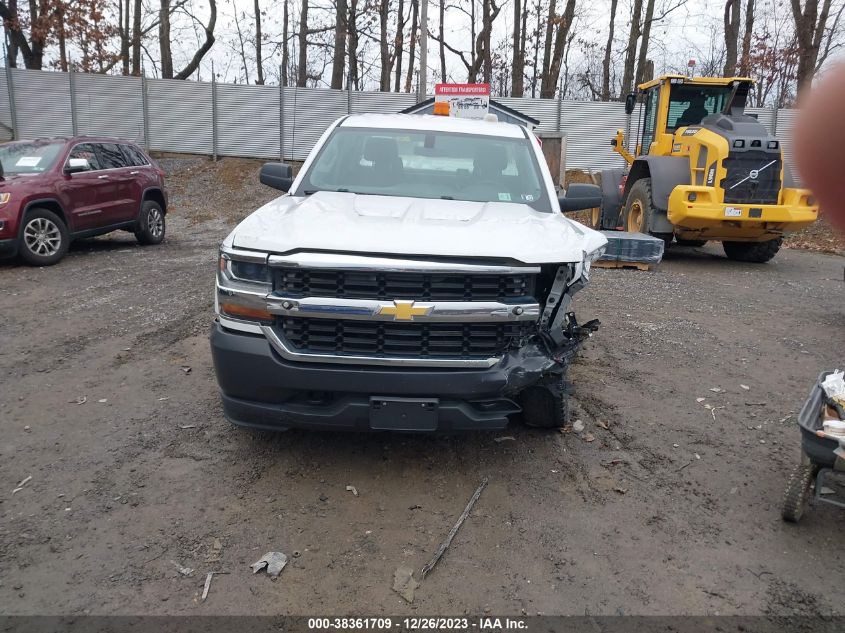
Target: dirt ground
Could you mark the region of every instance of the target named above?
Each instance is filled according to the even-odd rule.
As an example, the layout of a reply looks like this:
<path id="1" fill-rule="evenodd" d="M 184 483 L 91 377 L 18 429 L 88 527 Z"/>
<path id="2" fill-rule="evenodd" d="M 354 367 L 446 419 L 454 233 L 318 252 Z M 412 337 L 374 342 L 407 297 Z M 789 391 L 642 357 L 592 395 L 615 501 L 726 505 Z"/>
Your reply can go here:
<path id="1" fill-rule="evenodd" d="M 799 526 L 783 524 L 778 513 L 786 480 L 800 453 L 795 416 L 820 370 L 845 365 L 843 257 L 786 249 L 767 266 L 728 262 L 716 247 L 673 250 L 655 272 L 595 270 L 592 285 L 575 300 L 580 319 L 600 318 L 603 324 L 572 369 L 576 417 L 586 423 L 584 433 L 537 432 L 515 425 L 503 433 L 444 437 L 378 434 L 254 433 L 233 428 L 222 418 L 208 345 L 216 246 L 238 219 L 275 194 L 256 183 L 253 163 L 167 159 L 174 201 L 165 244 L 142 249 L 126 232 L 78 243 L 57 267 L 39 269 L 0 263 L 0 614 L 482 614 L 843 614 L 842 512 L 828 506 L 812 508 Z M 395 568 L 402 563 L 419 569 L 432 555 L 485 475 L 491 482 L 442 560 L 407 605 L 391 588 Z M 272 549 L 292 556 L 278 581 L 252 574 L 248 565 Z M 208 571 L 229 572 L 215 577 L 206 603 L 198 599 Z M 194 568 L 187 577 L 176 566 Z"/>

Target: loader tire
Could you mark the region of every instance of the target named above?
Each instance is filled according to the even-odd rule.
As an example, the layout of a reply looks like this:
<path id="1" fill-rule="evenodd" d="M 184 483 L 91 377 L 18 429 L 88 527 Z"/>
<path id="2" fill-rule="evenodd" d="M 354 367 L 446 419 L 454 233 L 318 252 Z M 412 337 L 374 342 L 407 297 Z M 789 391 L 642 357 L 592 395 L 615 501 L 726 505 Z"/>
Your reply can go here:
<path id="1" fill-rule="evenodd" d="M 649 230 L 653 223 L 652 220 L 657 211 L 652 203 L 651 178 L 641 178 L 632 185 L 625 202 L 624 214 L 624 229 L 629 232 L 649 234 L 664 240 L 667 248 L 672 241 L 673 233 L 656 233 Z"/>
<path id="2" fill-rule="evenodd" d="M 794 469 L 788 481 L 782 509 L 782 517 L 786 522 L 796 523 L 801 519 L 809 502 L 812 487 L 815 477 L 818 472 L 818 467 L 810 463 L 802 463 Z"/>
<path id="3" fill-rule="evenodd" d="M 723 242 L 723 248 L 727 257 L 732 260 L 745 262 L 758 263 L 765 263 L 772 259 L 778 252 L 784 238 L 777 238 L 777 239 L 761 242 L 733 242 L 727 241 Z"/>

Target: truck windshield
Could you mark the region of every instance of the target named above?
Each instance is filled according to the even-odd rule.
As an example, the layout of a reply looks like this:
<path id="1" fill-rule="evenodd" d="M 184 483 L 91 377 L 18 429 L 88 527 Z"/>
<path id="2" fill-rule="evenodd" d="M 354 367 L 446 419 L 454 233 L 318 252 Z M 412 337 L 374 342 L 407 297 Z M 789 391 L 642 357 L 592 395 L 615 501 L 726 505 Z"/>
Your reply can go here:
<path id="1" fill-rule="evenodd" d="M 549 212 L 551 208 L 538 165 L 529 139 L 428 131 L 413 131 L 393 129 L 347 128 L 338 127 L 319 152 L 299 187 L 298 195 L 307 195 L 319 191 L 340 191 L 371 195 L 399 196 L 468 201 L 525 204 L 537 210 Z"/>
<path id="2" fill-rule="evenodd" d="M 0 160 L 4 174 L 31 174 L 44 172 L 52 167 L 62 150 L 65 143 L 46 141 L 44 142 L 12 142 L 0 146 Z"/>
<path id="3" fill-rule="evenodd" d="M 706 116 L 722 111 L 732 91 L 732 86 L 700 86 L 685 84 L 676 84 L 671 86 L 667 128 L 671 132 L 680 127 L 699 125 Z"/>

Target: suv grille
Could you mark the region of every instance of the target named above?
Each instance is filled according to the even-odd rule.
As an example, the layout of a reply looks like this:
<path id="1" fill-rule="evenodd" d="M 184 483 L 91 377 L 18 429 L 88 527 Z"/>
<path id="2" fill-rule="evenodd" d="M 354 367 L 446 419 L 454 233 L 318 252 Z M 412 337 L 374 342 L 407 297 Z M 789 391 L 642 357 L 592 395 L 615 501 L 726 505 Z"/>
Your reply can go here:
<path id="1" fill-rule="evenodd" d="M 535 274 L 474 274 L 409 273 L 403 272 L 357 272 L 317 269 L 301 269 L 289 270 L 281 269 L 276 276 L 276 290 L 288 296 L 300 296 L 369 299 L 409 299 L 419 301 L 493 301 L 528 297 L 533 294 Z"/>
<path id="2" fill-rule="evenodd" d="M 769 153 L 760 151 L 743 152 L 731 153 L 728 158 L 724 159 L 723 164 L 727 172 L 727 177 L 721 181 L 721 185 L 724 190 L 724 203 L 735 203 L 777 204 L 779 192 L 781 187 L 781 161 L 779 153 Z M 756 171 L 756 178 L 749 177 Z"/>
<path id="3" fill-rule="evenodd" d="M 405 323 L 309 318 L 279 317 L 278 323 L 287 341 L 301 353 L 345 354 L 384 357 L 457 358 L 462 359 L 487 358 L 501 354 L 510 348 L 519 346 L 537 328 L 534 322 L 486 323 Z"/>

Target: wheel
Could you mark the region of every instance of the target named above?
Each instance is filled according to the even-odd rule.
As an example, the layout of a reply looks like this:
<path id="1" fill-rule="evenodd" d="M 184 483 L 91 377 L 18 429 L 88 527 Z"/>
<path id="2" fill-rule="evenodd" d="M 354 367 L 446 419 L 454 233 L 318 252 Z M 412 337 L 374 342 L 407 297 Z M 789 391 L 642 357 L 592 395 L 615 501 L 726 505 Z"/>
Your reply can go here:
<path id="1" fill-rule="evenodd" d="M 727 241 L 723 242 L 723 248 L 727 257 L 732 260 L 755 263 L 765 263 L 772 259 L 779 250 L 784 238 L 776 238 L 778 239 L 761 242 L 733 242 Z"/>
<path id="2" fill-rule="evenodd" d="M 43 208 L 34 208 L 26 214 L 21 234 L 19 252 L 21 259 L 29 265 L 38 266 L 47 266 L 55 264 L 63 258 L 67 252 L 69 245 L 69 235 L 66 225 L 60 217 L 50 210 Z"/>
<path id="3" fill-rule="evenodd" d="M 782 518 L 787 522 L 797 523 L 803 515 L 810 498 L 811 488 L 819 468 L 811 463 L 802 463 L 794 469 L 788 481 L 782 511 Z"/>
<path id="4" fill-rule="evenodd" d="M 143 245 L 152 245 L 161 243 L 164 239 L 166 227 L 165 220 L 165 214 L 157 202 L 149 200 L 143 202 L 140 216 L 134 233 L 138 242 Z"/>
<path id="5" fill-rule="evenodd" d="M 652 202 L 651 183 L 651 178 L 643 178 L 636 181 L 631 188 L 626 199 L 624 213 L 624 229 L 629 232 L 650 234 L 665 241 L 667 248 L 674 236 L 670 233 L 655 233 L 648 231 L 652 224 L 652 219 L 656 212 Z"/>
<path id="6" fill-rule="evenodd" d="M 695 247 L 699 247 L 703 246 L 707 244 L 708 240 L 693 240 L 677 238 L 676 239 L 677 244 L 683 246 Z"/>
<path id="7" fill-rule="evenodd" d="M 528 426 L 538 428 L 561 428 L 569 423 L 569 406 L 564 376 L 549 376 L 524 390 L 520 395 L 520 403 L 523 409 L 522 420 Z"/>

